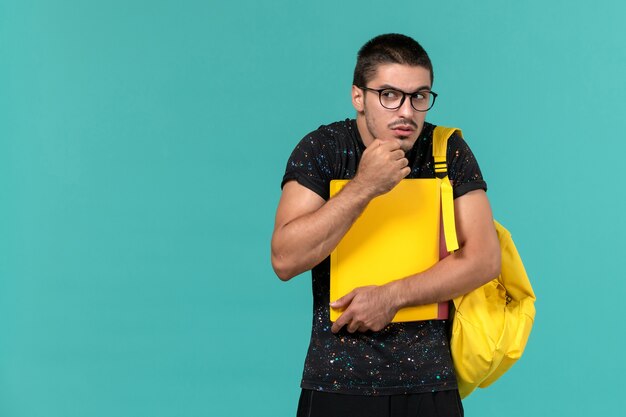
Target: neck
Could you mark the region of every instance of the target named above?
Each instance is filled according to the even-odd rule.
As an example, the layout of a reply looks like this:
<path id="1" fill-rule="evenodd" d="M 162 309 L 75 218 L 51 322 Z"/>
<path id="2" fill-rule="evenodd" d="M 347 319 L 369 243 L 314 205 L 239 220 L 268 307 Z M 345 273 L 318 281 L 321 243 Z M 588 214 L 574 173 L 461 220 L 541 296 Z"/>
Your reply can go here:
<path id="1" fill-rule="evenodd" d="M 364 115 L 360 113 L 357 113 L 356 122 L 359 133 L 363 143 L 367 148 L 371 144 L 374 139 L 370 133 L 367 127 L 366 121 Z"/>

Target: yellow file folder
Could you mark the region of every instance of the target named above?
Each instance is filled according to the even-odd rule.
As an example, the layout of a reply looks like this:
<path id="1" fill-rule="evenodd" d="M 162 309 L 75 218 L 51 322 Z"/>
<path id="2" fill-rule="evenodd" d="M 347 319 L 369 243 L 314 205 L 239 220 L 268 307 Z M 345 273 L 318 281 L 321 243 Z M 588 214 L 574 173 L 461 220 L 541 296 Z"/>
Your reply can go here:
<path id="1" fill-rule="evenodd" d="M 380 285 L 421 272 L 429 268 L 439 260 L 440 235 L 440 187 L 441 179 L 404 179 L 389 192 L 373 199 L 362 214 L 352 226 L 331 254 L 330 281 L 330 300 L 334 301 L 358 287 L 370 285 Z M 448 318 L 448 303 L 442 303 L 400 309 L 392 322 L 401 322 Z M 350 180 L 333 180 L 330 184 L 330 196 L 337 194 Z M 342 312 L 331 308 L 330 319 L 334 322 Z"/>

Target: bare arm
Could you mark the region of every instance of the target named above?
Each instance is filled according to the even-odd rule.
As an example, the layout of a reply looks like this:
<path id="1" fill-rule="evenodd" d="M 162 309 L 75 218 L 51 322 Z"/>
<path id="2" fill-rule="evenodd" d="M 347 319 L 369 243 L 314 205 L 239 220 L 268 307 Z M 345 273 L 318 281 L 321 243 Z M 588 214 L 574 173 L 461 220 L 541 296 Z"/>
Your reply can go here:
<path id="1" fill-rule="evenodd" d="M 458 251 L 442 260 L 426 271 L 382 286 L 373 286 L 357 288 L 331 305 L 334 307 L 346 309 L 332 327 L 334 333 L 344 326 L 351 332 L 357 331 L 380 330 L 388 324 L 399 309 L 407 306 L 420 305 L 446 301 L 468 292 L 484 284 L 497 276 L 500 270 L 500 251 L 499 244 L 493 223 L 491 210 L 485 191 L 477 190 L 455 199 L 455 212 L 457 231 L 460 247 Z"/>
<path id="2" fill-rule="evenodd" d="M 272 265 L 279 278 L 286 280 L 314 267 L 329 255 L 365 208 L 371 199 L 389 191 L 411 171 L 398 140 L 386 141 L 374 140 L 364 152 L 355 178 L 344 187 L 341 192 L 326 202 L 323 198 L 295 181 L 291 181 L 284 185 L 277 211 L 271 246 Z"/>

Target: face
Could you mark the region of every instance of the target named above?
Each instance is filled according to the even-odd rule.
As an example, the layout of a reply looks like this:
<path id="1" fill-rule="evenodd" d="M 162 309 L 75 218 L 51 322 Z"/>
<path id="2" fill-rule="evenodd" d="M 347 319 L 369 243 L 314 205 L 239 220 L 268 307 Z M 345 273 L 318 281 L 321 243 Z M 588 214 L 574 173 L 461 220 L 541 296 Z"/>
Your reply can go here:
<path id="1" fill-rule="evenodd" d="M 408 95 L 400 108 L 393 110 L 386 109 L 380 103 L 378 93 L 352 86 L 352 97 L 353 105 L 357 111 L 357 125 L 364 143 L 367 147 L 375 139 L 383 140 L 402 139 L 402 149 L 406 152 L 412 148 L 423 128 L 425 119 L 427 113 L 417 111 L 412 107 Z M 431 88 L 430 71 L 423 67 L 400 64 L 384 64 L 379 66 L 374 77 L 364 87 L 375 89 L 391 88 L 409 93 Z"/>

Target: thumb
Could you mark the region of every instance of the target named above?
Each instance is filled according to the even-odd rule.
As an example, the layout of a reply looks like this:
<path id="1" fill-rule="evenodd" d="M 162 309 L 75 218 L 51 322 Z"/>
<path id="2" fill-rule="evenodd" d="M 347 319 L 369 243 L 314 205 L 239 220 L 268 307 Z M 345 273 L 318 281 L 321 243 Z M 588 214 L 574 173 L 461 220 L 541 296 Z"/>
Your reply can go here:
<path id="1" fill-rule="evenodd" d="M 337 309 L 343 309 L 347 307 L 351 302 L 355 295 L 355 294 L 354 290 L 340 298 L 335 301 L 330 303 L 330 307 Z"/>

